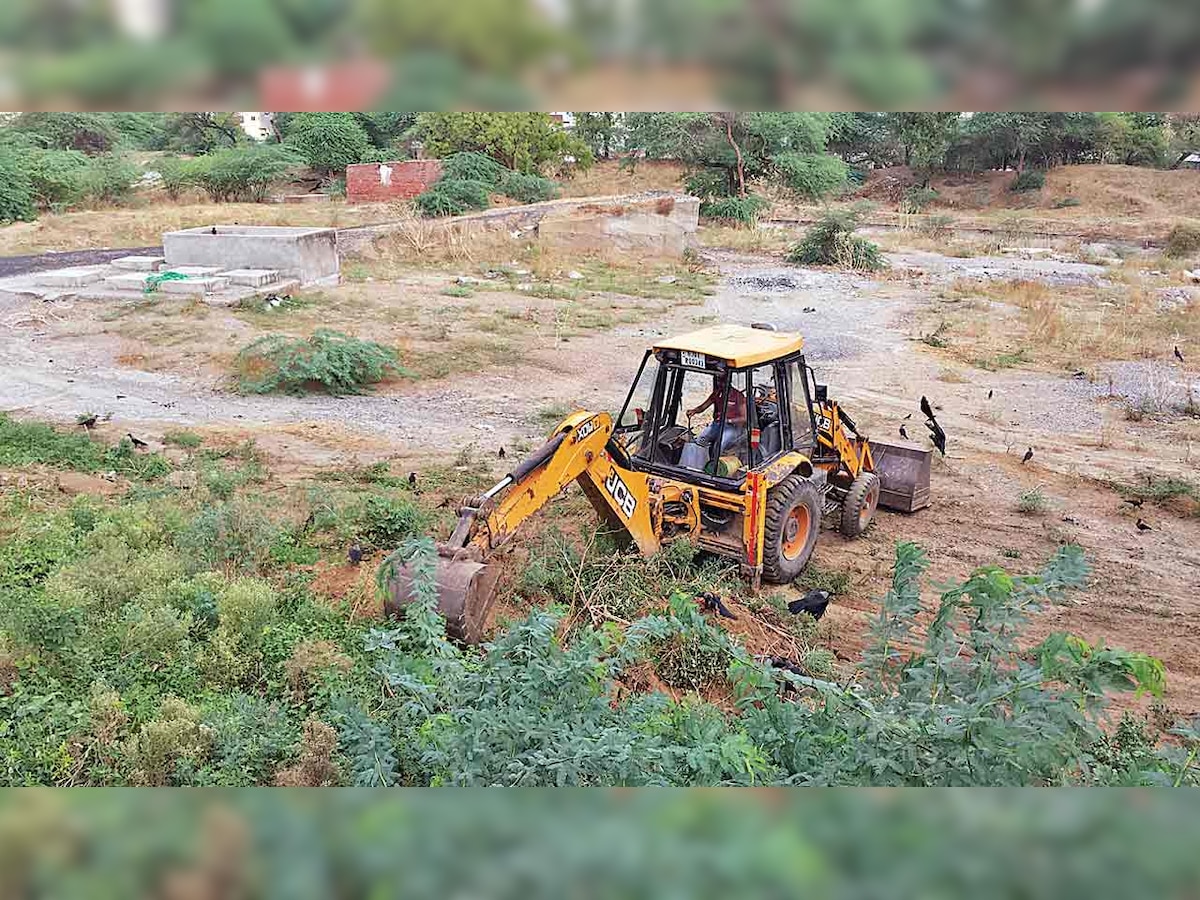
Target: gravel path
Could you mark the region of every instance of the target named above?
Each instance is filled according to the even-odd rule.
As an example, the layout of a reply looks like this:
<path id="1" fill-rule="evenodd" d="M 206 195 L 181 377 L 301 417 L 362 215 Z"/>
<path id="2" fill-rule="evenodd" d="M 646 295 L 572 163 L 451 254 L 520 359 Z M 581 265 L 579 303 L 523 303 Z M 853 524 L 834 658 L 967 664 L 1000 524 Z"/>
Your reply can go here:
<path id="1" fill-rule="evenodd" d="M 141 248 L 98 249 L 75 251 L 52 252 L 31 255 L 0 257 L 0 278 L 11 277 L 27 273 L 78 266 L 104 264 L 121 257 L 135 255 L 162 256 L 162 247 L 145 247 Z"/>

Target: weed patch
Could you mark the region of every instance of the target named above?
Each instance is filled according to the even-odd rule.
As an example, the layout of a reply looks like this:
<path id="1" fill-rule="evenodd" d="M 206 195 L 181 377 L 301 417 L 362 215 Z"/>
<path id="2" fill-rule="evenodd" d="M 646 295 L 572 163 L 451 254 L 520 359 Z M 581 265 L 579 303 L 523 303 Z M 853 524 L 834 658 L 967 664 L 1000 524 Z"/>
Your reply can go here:
<path id="1" fill-rule="evenodd" d="M 239 389 L 245 393 L 263 394 L 277 392 L 297 394 L 312 390 L 322 390 L 334 396 L 362 393 L 367 386 L 377 383 L 390 375 L 412 375 L 400 363 L 397 351 L 374 342 L 359 339 L 326 329 L 318 329 L 309 339 L 273 334 L 259 338 L 241 350 L 236 359 Z"/>

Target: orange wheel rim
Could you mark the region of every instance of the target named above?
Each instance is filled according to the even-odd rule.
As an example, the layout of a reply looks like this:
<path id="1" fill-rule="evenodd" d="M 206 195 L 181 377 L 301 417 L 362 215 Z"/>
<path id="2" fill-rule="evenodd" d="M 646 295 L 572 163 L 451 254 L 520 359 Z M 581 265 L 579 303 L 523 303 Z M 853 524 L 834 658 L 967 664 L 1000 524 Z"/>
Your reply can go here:
<path id="1" fill-rule="evenodd" d="M 860 530 L 866 527 L 877 505 L 879 491 L 878 486 L 872 486 L 868 491 L 864 499 L 864 502 L 859 514 L 859 524 Z"/>
<path id="2" fill-rule="evenodd" d="M 807 506 L 800 504 L 790 511 L 784 523 L 783 531 L 782 554 L 786 559 L 791 560 L 797 558 L 803 550 L 806 544 L 811 525 L 811 517 Z"/>

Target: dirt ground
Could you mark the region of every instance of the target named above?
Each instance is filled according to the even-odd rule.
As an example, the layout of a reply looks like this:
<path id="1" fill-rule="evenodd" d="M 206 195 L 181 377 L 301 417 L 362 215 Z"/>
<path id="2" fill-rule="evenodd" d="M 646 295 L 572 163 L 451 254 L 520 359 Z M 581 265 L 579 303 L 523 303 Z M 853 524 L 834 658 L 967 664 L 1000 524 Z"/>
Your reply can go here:
<path id="1" fill-rule="evenodd" d="M 362 280 L 312 296 L 292 311 L 268 313 L 160 301 L 115 308 L 97 304 L 10 303 L 0 309 L 2 383 L 0 409 L 68 422 L 84 410 L 112 415 L 101 433 L 135 433 L 154 442 L 172 427 L 255 439 L 279 473 L 398 457 L 414 467 L 468 449 L 490 460 L 501 445 L 519 452 L 536 444 L 571 406 L 618 410 L 644 349 L 657 337 L 715 322 L 769 322 L 805 333 L 810 363 L 866 433 L 896 442 L 901 423 L 921 442 L 919 398 L 930 398 L 949 437 L 948 456 L 934 461 L 931 507 L 912 516 L 883 512 L 866 536 L 850 543 L 827 528 L 815 553 L 819 567 L 850 573 L 851 583 L 826 614 L 833 647 L 842 658 L 856 655 L 876 598 L 886 590 L 896 540 L 915 540 L 929 551 L 933 581 L 963 577 L 983 563 L 1032 572 L 1063 542 L 1079 542 L 1095 570 L 1094 587 L 1037 617 L 1035 634 L 1065 628 L 1087 639 L 1161 656 L 1168 670 L 1167 706 L 1182 714 L 1200 713 L 1200 661 L 1194 651 L 1200 614 L 1200 518 L 1186 505 L 1129 507 L 1107 481 L 1135 482 L 1148 474 L 1194 477 L 1200 448 L 1200 419 L 1181 414 L 1132 420 L 1100 374 L 1106 365 L 1144 367 L 1142 379 L 1200 392 L 1200 345 L 1181 346 L 1188 362 L 1180 365 L 1165 346 L 1154 360 L 1095 360 L 1086 379 L 1038 359 L 991 371 L 920 340 L 939 295 L 968 281 L 1102 278 L 1112 273 L 1087 263 L 989 257 L 973 269 L 969 261 L 916 251 L 892 255 L 892 269 L 875 277 L 790 266 L 775 259 L 709 250 L 704 261 L 713 275 L 711 289 L 676 290 L 678 274 L 645 273 L 636 289 L 588 274 L 589 289 L 573 289 L 565 273 L 526 288 L 520 280 L 464 288 L 456 270 L 410 270 L 386 281 Z M 398 345 L 424 377 L 394 380 L 367 397 L 242 397 L 229 389 L 229 367 L 236 348 L 269 329 L 303 334 L 323 325 Z M 1020 496 L 1036 489 L 1044 499 L 1041 510 L 1019 512 Z M 1153 530 L 1135 528 L 1139 514 Z"/>

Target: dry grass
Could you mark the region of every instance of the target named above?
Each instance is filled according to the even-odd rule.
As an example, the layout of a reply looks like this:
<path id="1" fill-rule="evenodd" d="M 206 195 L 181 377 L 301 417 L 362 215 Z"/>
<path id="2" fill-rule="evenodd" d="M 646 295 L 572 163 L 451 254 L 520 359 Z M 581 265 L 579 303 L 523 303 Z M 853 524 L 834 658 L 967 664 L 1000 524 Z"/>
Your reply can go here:
<path id="1" fill-rule="evenodd" d="M 586 171 L 577 173 L 563 182 L 563 197 L 604 196 L 640 192 L 652 190 L 683 190 L 684 167 L 677 162 L 641 160 L 632 167 L 622 166 L 617 160 L 599 161 Z"/>
<path id="2" fill-rule="evenodd" d="M 739 252 L 758 254 L 783 254 L 798 239 L 798 235 L 792 231 L 773 227 L 747 227 L 743 228 L 724 225 L 707 224 L 699 227 L 698 236 L 701 245 L 708 248 L 733 250 Z"/>
<path id="3" fill-rule="evenodd" d="M 43 215 L 34 223 L 17 223 L 0 228 L 0 255 L 22 255 L 54 250 L 88 249 L 101 245 L 114 248 L 158 246 L 163 232 L 217 223 L 251 225 L 345 227 L 388 221 L 391 215 L 390 208 L 382 205 L 352 207 L 335 200 L 319 204 L 227 204 L 199 203 L 180 205 L 167 203 Z"/>
<path id="4" fill-rule="evenodd" d="M 1075 370 L 1101 360 L 1128 359 L 1170 359 L 1175 344 L 1188 345 L 1200 340 L 1200 322 L 1193 305 L 1172 310 L 1160 310 L 1155 292 L 1140 284 L 1120 284 L 1109 287 L 1064 287 L 1024 280 L 979 282 L 959 280 L 944 292 L 943 299 L 957 304 L 949 313 L 944 302 L 929 310 L 929 323 L 945 324 L 946 350 L 955 357 L 992 370 L 1029 364 Z"/>

